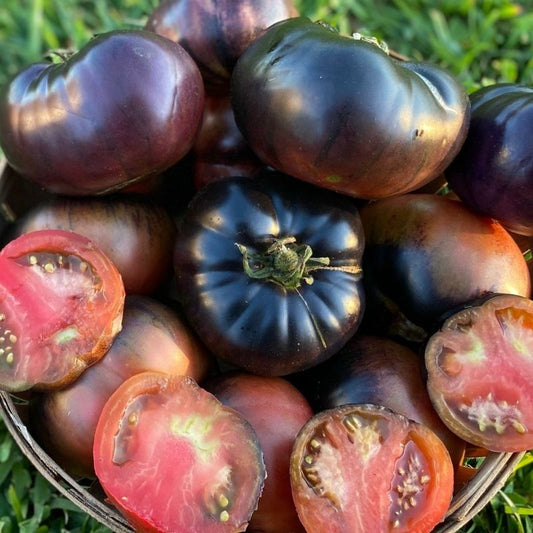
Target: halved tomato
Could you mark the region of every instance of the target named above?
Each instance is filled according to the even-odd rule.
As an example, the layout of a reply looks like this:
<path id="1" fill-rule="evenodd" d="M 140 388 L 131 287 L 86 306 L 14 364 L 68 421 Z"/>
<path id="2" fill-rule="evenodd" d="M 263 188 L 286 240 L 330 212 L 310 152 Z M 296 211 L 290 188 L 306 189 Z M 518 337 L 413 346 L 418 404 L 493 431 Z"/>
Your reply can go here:
<path id="1" fill-rule="evenodd" d="M 533 369 L 533 300 L 521 296 L 506 294 L 495 294 L 468 305 L 450 315 L 428 341 L 425 350 L 425 359 L 428 377 L 427 388 L 434 407 L 448 427 L 465 440 L 477 446 L 496 452 L 518 452 L 533 449 L 533 390 L 531 384 Z"/>
<path id="2" fill-rule="evenodd" d="M 111 260 L 87 238 L 72 232 L 60 230 L 44 230 L 27 233 L 9 242 L 0 253 L 0 388 L 10 392 L 32 389 L 49 389 L 66 385 L 78 377 L 85 369 L 103 356 L 121 328 L 125 293 L 121 276 Z"/>
<path id="3" fill-rule="evenodd" d="M 117 389 L 105 404 L 96 429 L 93 453 L 96 474 L 109 499 L 134 527 L 136 531 L 149 532 L 213 533 L 232 533 L 244 531 L 257 504 L 266 475 L 262 453 L 257 436 L 251 425 L 235 410 L 224 405 L 189 377 L 152 372 L 143 372 L 128 379 Z"/>
<path id="4" fill-rule="evenodd" d="M 298 513 L 307 533 L 344 533 L 348 532 L 381 533 L 428 533 L 444 518 L 453 494 L 453 465 L 444 445 L 432 430 L 384 407 L 370 404 L 346 404 L 318 413 L 303 426 L 296 439 L 291 457 L 291 478 L 293 497 Z"/>

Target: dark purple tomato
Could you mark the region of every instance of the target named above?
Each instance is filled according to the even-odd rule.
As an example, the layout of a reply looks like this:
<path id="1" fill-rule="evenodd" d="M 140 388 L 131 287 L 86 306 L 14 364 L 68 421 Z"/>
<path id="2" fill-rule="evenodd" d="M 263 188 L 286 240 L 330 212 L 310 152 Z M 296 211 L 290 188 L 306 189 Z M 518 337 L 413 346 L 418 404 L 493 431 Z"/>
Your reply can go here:
<path id="1" fill-rule="evenodd" d="M 495 452 L 510 452 L 525 451 L 533 448 L 533 390 L 531 386 L 531 376 L 533 372 L 533 300 L 519 296 L 498 294 L 466 306 L 448 317 L 436 332 L 431 335 L 425 348 L 428 392 L 435 408 L 448 427 L 466 441 Z"/>
<path id="2" fill-rule="evenodd" d="M 190 150 L 201 120 L 204 98 L 203 80 L 196 64 L 181 46 L 152 32 L 137 30 L 116 30 L 97 35 L 79 51 L 60 64 L 36 63 L 24 69 L 9 82 L 0 94 L 0 145 L 12 167 L 44 188 L 56 193 L 83 195 L 109 192 L 160 172 L 177 162 Z"/>
<path id="3" fill-rule="evenodd" d="M 204 388 L 216 396 L 223 404 L 233 408 L 240 412 L 256 431 L 264 458 L 267 476 L 259 502 L 246 531 L 250 533 L 306 533 L 299 519 L 292 499 L 289 468 L 291 451 L 296 437 L 301 428 L 313 415 L 313 411 L 303 395 L 285 379 L 277 377 L 258 376 L 237 371 L 225 373 L 203 383 Z"/>
<path id="4" fill-rule="evenodd" d="M 250 45 L 238 60 L 232 76 L 231 91 L 236 122 L 250 146 L 265 163 L 283 172 L 322 187 L 360 198 L 370 199 L 396 195 L 417 189 L 438 176 L 455 156 L 465 137 L 468 125 L 469 101 L 463 87 L 449 73 L 434 65 L 398 61 L 375 44 L 345 36 L 323 24 L 301 17 L 276 23 Z"/>
<path id="5" fill-rule="evenodd" d="M 368 300 L 362 331 L 420 342 L 426 338 L 427 332 L 444 313 L 467 302 L 492 292 L 503 292 L 529 297 L 531 284 L 527 265 L 520 249 L 509 233 L 498 222 L 470 211 L 462 202 L 438 195 L 420 194 L 409 194 L 393 198 L 383 199 L 366 205 L 360 210 L 366 239 L 366 246 L 363 260 L 365 291 Z"/>
<path id="6" fill-rule="evenodd" d="M 464 457 L 465 442 L 448 429 L 438 416 L 429 399 L 423 372 L 423 362 L 419 356 L 409 348 L 389 339 L 374 336 L 354 335 L 343 348 L 324 363 L 306 372 L 303 390 L 316 412 L 350 403 L 369 403 L 384 406 L 408 418 L 424 424 L 429 427 L 439 436 L 446 446 L 456 467 L 460 465 Z"/>
<path id="7" fill-rule="evenodd" d="M 194 185 L 197 190 L 211 181 L 224 177 L 237 176 L 254 176 L 259 174 L 265 167 L 245 141 L 235 122 L 233 110 L 229 96 L 223 95 L 211 95 L 206 98 L 202 124 L 194 143 L 192 150 L 194 161 Z"/>
<path id="8" fill-rule="evenodd" d="M 516 233 L 533 236 L 533 137 L 532 133 L 533 115 L 533 88 L 510 83 L 500 83 L 481 88 L 470 95 L 471 107 L 471 123 L 464 145 L 459 153 L 445 173 L 450 186 L 466 205 L 475 211 L 498 220 L 508 229 Z"/>
<path id="9" fill-rule="evenodd" d="M 249 44 L 269 26 L 275 22 L 299 15 L 292 0 L 167 0 L 156 7 L 148 19 L 145 28 L 162 35 L 182 45 L 194 59 L 201 71 L 208 90 L 219 89 L 227 93 L 229 89 L 229 81 L 235 62 Z"/>
<path id="10" fill-rule="evenodd" d="M 199 190 L 181 217 L 175 246 L 174 263 L 177 296 L 189 321 L 212 353 L 229 363 L 253 373 L 264 375 L 286 375 L 317 364 L 335 353 L 357 330 L 363 313 L 364 303 L 360 264 L 364 247 L 363 232 L 359 215 L 353 199 L 320 189 L 275 172 L 254 178 L 236 177 L 214 181 Z"/>
<path id="11" fill-rule="evenodd" d="M 85 235 L 98 245 L 114 263 L 122 277 L 127 294 L 152 294 L 168 279 L 172 271 L 172 258 L 176 229 L 175 223 L 168 212 L 162 207 L 147 201 L 115 195 L 114 196 L 94 198 L 56 197 L 45 203 L 38 204 L 27 212 L 14 226 L 13 231 L 16 235 L 39 229 L 60 229 L 73 231 Z"/>
<path id="12" fill-rule="evenodd" d="M 30 428 L 33 436 L 57 463 L 74 477 L 94 477 L 92 450 L 95 429 L 104 404 L 118 386 L 130 376 L 147 370 L 190 376 L 197 381 L 205 378 L 211 365 L 211 359 L 203 346 L 175 311 L 154 299 L 144 296 L 128 296 L 125 302 L 123 326 L 107 353 L 100 361 L 89 368 L 72 384 L 59 390 L 33 396 L 30 408 Z"/>

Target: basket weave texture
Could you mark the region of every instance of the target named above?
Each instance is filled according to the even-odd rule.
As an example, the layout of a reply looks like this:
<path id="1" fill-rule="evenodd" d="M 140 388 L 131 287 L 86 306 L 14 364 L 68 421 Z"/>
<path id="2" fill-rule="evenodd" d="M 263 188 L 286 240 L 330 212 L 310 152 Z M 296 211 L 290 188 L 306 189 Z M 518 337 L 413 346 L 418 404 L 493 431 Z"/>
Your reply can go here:
<path id="1" fill-rule="evenodd" d="M 90 486 L 82 486 L 55 463 L 33 438 L 22 419 L 18 408 L 12 396 L 0 390 L 0 412 L 10 433 L 24 454 L 41 474 L 61 493 L 84 511 L 116 533 L 130 533 L 134 531 L 124 518 L 112 507 L 106 503 L 104 494 L 97 483 Z M 518 453 L 489 453 L 471 480 L 455 494 L 444 521 L 432 533 L 452 533 L 457 531 L 476 515 L 486 505 L 502 487 L 525 452 Z"/>

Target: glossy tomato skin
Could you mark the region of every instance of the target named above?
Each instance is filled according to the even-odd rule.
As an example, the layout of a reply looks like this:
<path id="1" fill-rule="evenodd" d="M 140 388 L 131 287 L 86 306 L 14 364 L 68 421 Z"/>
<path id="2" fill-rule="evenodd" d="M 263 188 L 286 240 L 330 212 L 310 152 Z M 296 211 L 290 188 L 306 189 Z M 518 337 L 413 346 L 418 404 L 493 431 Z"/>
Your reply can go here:
<path id="1" fill-rule="evenodd" d="M 86 237 L 72 232 L 57 230 L 42 230 L 28 233 L 9 242 L 0 253 L 0 327 L 1 331 L 0 388 L 13 392 L 35 389 L 52 389 L 65 386 L 80 376 L 85 369 L 103 357 L 122 326 L 125 291 L 119 272 L 107 256 Z"/>
<path id="2" fill-rule="evenodd" d="M 155 7 L 144 28 L 162 35 L 182 45 L 194 59 L 200 67 L 208 92 L 228 93 L 229 81 L 235 62 L 249 44 L 269 26 L 275 22 L 298 15 L 297 11 L 292 0 L 209 0 L 168 0 Z"/>
<path id="3" fill-rule="evenodd" d="M 417 533 L 429 533 L 444 518 L 453 494 L 453 467 L 445 446 L 431 430 L 383 407 L 370 404 L 347 404 L 318 413 L 306 423 L 297 436 L 291 456 L 291 478 L 293 497 L 301 520 L 307 533 L 340 533 L 353 532 L 378 533 L 386 532 Z"/>
<path id="4" fill-rule="evenodd" d="M 446 172 L 446 177 L 453 191 L 473 210 L 496 219 L 511 231 L 533 237 L 533 196 L 530 192 L 533 188 L 533 138 L 531 134 L 531 125 L 533 121 L 533 88 L 510 83 L 500 83 L 481 88 L 470 95 L 471 107 L 471 121 L 469 130 L 463 147 Z"/>
<path id="5" fill-rule="evenodd" d="M 237 411 L 224 405 L 189 377 L 150 372 L 143 372 L 128 379 L 116 390 L 105 405 L 96 429 L 94 450 L 95 472 L 110 501 L 124 514 L 135 530 L 144 532 L 233 533 L 245 531 L 260 494 L 265 478 L 265 468 L 256 433 L 250 425 Z"/>
<path id="6" fill-rule="evenodd" d="M 29 424 L 32 434 L 51 457 L 71 475 L 80 478 L 94 478 L 93 457 L 92 453 L 95 429 L 104 404 L 114 391 L 128 378 L 143 371 L 156 371 L 179 375 L 187 375 L 198 381 L 204 379 L 212 366 L 212 359 L 190 329 L 173 309 L 150 297 L 139 295 L 126 296 L 121 332 L 117 335 L 104 357 L 85 371 L 75 382 L 59 390 L 33 395 L 30 407 Z"/>
<path id="7" fill-rule="evenodd" d="M 54 197 L 48 201 L 37 204 L 17 221 L 11 233 L 17 235 L 41 229 L 62 229 L 82 234 L 91 239 L 113 262 L 121 274 L 125 289 L 128 294 L 152 294 L 168 280 L 172 271 L 172 258 L 176 229 L 175 223 L 166 209 L 156 203 L 121 195 L 112 195 L 104 197 Z"/>
<path id="8" fill-rule="evenodd" d="M 372 199 L 395 195 L 417 189 L 440 174 L 459 150 L 467 131 L 469 111 L 469 102 L 465 91 L 453 77 L 436 66 L 397 61 L 374 44 L 344 36 L 320 23 L 301 17 L 276 23 L 250 45 L 238 60 L 233 73 L 231 92 L 236 121 L 246 140 L 261 159 L 274 168 L 311 183 L 359 198 Z"/>
<path id="9" fill-rule="evenodd" d="M 447 447 L 455 467 L 463 463 L 465 451 L 465 442 L 452 432 L 442 421 L 431 403 L 426 387 L 423 360 L 411 349 L 390 339 L 375 336 L 355 334 L 345 346 L 325 362 L 310 370 L 300 380 L 302 389 L 316 412 L 351 403 L 369 403 L 384 406 L 408 418 L 425 425 L 433 430 Z"/>
<path id="10" fill-rule="evenodd" d="M 140 30 L 116 30 L 97 35 L 78 52 L 60 64 L 38 63 L 23 69 L 4 89 L 0 96 L 0 144 L 9 162 L 15 170 L 53 192 L 76 195 L 104 193 L 158 173 L 180 160 L 190 149 L 201 119 L 204 95 L 203 83 L 197 66 L 182 47 L 154 33 Z"/>
<path id="11" fill-rule="evenodd" d="M 257 176 L 265 169 L 265 165 L 261 162 L 247 144 L 236 124 L 230 98 L 226 95 L 208 95 L 206 99 L 202 124 L 194 143 L 192 150 L 194 161 L 194 184 L 196 191 L 209 182 L 223 177 L 238 176 Z"/>
<path id="12" fill-rule="evenodd" d="M 429 338 L 424 350 L 428 392 L 437 412 L 452 431 L 474 445 L 496 452 L 525 451 L 533 447 L 533 401 L 530 383 L 533 364 L 531 358 L 533 347 L 533 300 L 515 295 L 494 294 L 480 300 L 472 302 L 453 312 Z"/>
<path id="13" fill-rule="evenodd" d="M 284 378 L 278 377 L 258 376 L 237 371 L 232 371 L 212 378 L 203 383 L 203 387 L 212 393 L 224 404 L 236 409 L 248 420 L 256 432 L 263 452 L 267 476 L 258 506 L 251 519 L 247 529 L 247 533 L 306 533 L 299 519 L 292 498 L 289 473 L 289 459 L 296 435 L 313 414 L 311 407 L 303 395 Z"/>
<path id="14" fill-rule="evenodd" d="M 177 295 L 191 324 L 213 354 L 238 367 L 260 375 L 286 375 L 314 365 L 332 355 L 354 334 L 359 325 L 364 307 L 360 263 L 364 247 L 362 228 L 358 211 L 352 199 L 312 187 L 282 175 L 271 173 L 260 178 L 229 178 L 212 182 L 198 192 L 181 219 L 175 248 L 174 263 Z"/>
<path id="15" fill-rule="evenodd" d="M 362 330 L 422 343 L 443 314 L 456 307 L 491 292 L 505 292 L 528 297 L 532 288 L 527 265 L 520 249 L 509 233 L 498 222 L 470 211 L 462 202 L 439 195 L 409 194 L 394 198 L 383 199 L 365 206 L 360 210 L 365 233 L 366 245 L 363 263 L 367 301 L 367 309 Z"/>

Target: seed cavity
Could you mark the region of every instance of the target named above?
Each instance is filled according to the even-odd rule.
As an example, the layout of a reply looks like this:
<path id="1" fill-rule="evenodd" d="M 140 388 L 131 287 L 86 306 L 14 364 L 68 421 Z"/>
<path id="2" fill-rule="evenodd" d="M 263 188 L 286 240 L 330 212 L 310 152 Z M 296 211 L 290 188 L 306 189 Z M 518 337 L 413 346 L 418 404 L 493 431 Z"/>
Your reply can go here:
<path id="1" fill-rule="evenodd" d="M 391 503 L 391 524 L 392 528 L 398 528 L 401 522 L 406 520 L 425 499 L 425 491 L 431 478 L 427 471 L 427 465 L 425 459 L 420 453 L 416 445 L 413 441 L 408 441 L 405 446 L 403 454 L 398 460 L 402 464 L 397 466 L 391 485 L 389 496 Z"/>
<path id="2" fill-rule="evenodd" d="M 465 403 L 459 404 L 459 411 L 465 414 L 468 420 L 474 422 L 482 433 L 491 429 L 498 434 L 502 434 L 508 429 L 513 429 L 520 434 L 524 434 L 528 431 L 526 425 L 522 422 L 523 414 L 516 404 L 511 406 L 506 400 L 497 401 L 491 392 L 485 397 L 478 397 L 469 405 Z"/>

